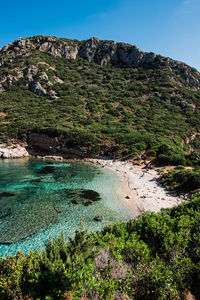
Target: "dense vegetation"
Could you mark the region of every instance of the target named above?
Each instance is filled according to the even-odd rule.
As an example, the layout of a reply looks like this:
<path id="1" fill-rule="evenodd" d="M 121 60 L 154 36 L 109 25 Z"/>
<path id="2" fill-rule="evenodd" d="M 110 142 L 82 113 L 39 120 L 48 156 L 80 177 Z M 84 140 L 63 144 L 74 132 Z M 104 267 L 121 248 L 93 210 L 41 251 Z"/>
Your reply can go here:
<path id="1" fill-rule="evenodd" d="M 184 291 L 192 288 L 200 279 L 200 193 L 195 195 L 190 202 L 168 210 L 164 210 L 157 214 L 153 213 L 148 213 L 138 218 L 125 223 L 119 223 L 108 226 L 101 231 L 90 234 L 81 229 L 71 241 L 65 242 L 63 236 L 54 241 L 49 241 L 44 252 L 29 253 L 25 255 L 19 251 L 15 257 L 0 258 L 0 299 L 79 299 L 84 296 L 93 299 L 113 299 L 114 294 L 122 299 L 123 295 L 128 295 L 130 299 L 182 299 Z"/>
<path id="2" fill-rule="evenodd" d="M 169 190 L 175 190 L 185 192 L 193 191 L 199 189 L 200 189 L 200 168 L 197 168 L 193 170 L 178 170 L 180 171 L 174 170 L 164 174 L 161 179 L 162 184 Z"/>
<path id="3" fill-rule="evenodd" d="M 68 146 L 95 154 L 104 154 L 117 157 L 134 158 L 144 153 L 150 157 L 156 158 L 158 163 L 166 165 L 199 164 L 199 138 L 198 131 L 200 123 L 200 91 L 192 88 L 180 75 L 180 71 L 165 64 L 154 66 L 150 65 L 134 68 L 116 68 L 111 65 L 101 66 L 93 62 L 89 62 L 80 57 L 75 60 L 55 57 L 48 53 L 33 49 L 30 56 L 20 55 L 11 60 L 3 56 L 4 63 L 0 70 L 0 77 L 11 75 L 17 75 L 17 71 L 21 70 L 23 75 L 19 80 L 12 80 L 12 84 L 4 80 L 2 85 L 6 92 L 0 94 L 0 141 L 7 141 L 11 138 L 25 140 L 29 131 L 46 132 L 50 135 L 68 137 L 69 141 Z M 42 96 L 37 96 L 30 91 L 26 77 L 29 66 L 35 66 L 39 69 L 33 79 L 43 84 L 47 84 L 56 92 L 58 99 L 50 100 L 49 94 Z M 48 77 L 44 79 L 44 71 Z"/>

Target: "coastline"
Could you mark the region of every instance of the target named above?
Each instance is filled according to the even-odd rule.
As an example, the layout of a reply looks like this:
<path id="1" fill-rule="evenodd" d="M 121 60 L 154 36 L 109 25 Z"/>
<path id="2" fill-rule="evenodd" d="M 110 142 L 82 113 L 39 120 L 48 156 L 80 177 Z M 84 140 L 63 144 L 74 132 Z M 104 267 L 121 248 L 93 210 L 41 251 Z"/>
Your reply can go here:
<path id="1" fill-rule="evenodd" d="M 178 205 L 182 203 L 187 201 L 187 197 L 184 195 L 179 195 L 175 192 L 169 192 L 158 182 L 159 174 L 156 170 L 145 168 L 145 165 L 134 165 L 134 163 L 129 161 L 125 161 L 106 159 L 89 159 L 88 161 L 101 166 L 106 167 L 117 173 L 120 178 L 121 182 L 120 186 L 117 192 L 121 201 L 133 212 L 133 217 L 138 216 L 147 211 L 152 212 L 159 212 L 163 208 L 170 208 Z"/>
<path id="2" fill-rule="evenodd" d="M 120 184 L 117 190 L 117 192 L 119 199 L 131 212 L 133 218 L 138 216 L 147 211 L 153 212 L 157 212 L 164 208 L 170 208 L 188 200 L 185 195 L 177 195 L 177 193 L 168 191 L 158 182 L 159 172 L 153 169 L 146 168 L 145 165 L 135 165 L 133 161 L 127 161 L 115 160 L 107 158 L 70 158 L 64 155 L 57 154 L 51 155 L 42 155 L 33 152 L 29 153 L 24 145 L 18 143 L 9 146 L 5 144 L 0 144 L 0 158 L 6 158 L 10 159 L 27 157 L 34 157 L 44 159 L 51 159 L 61 161 L 64 159 L 77 160 L 88 162 L 108 168 L 118 174 L 120 180 Z"/>

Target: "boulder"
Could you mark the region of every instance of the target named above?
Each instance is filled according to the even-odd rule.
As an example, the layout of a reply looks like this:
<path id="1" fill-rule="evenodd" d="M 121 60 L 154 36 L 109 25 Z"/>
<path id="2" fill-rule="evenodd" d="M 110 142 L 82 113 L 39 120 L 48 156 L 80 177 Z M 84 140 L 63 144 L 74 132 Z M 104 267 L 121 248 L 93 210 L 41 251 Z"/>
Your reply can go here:
<path id="1" fill-rule="evenodd" d="M 10 75 L 9 74 L 6 78 L 6 83 L 11 86 L 13 81 L 13 77 Z"/>
<path id="2" fill-rule="evenodd" d="M 49 79 L 47 74 L 44 72 L 43 71 L 39 78 L 42 80 L 48 81 L 48 79 Z"/>
<path id="3" fill-rule="evenodd" d="M 38 71 L 38 67 L 34 65 L 29 65 L 28 68 L 28 72 L 26 77 L 29 83 L 33 81 L 35 76 L 37 75 Z"/>
<path id="4" fill-rule="evenodd" d="M 47 92 L 46 91 L 38 81 L 33 81 L 30 85 L 30 91 L 34 93 L 39 96 L 43 96 L 46 95 Z"/>
<path id="5" fill-rule="evenodd" d="M 53 100 L 58 98 L 57 94 L 54 90 L 50 90 L 49 92 L 51 100 L 52 99 Z"/>
<path id="6" fill-rule="evenodd" d="M 6 148 L 6 146 L 4 145 L 0 145 L 0 158 L 16 158 L 25 157 L 29 156 L 29 154 L 26 149 L 25 147 L 18 145 L 14 145 L 10 147 Z"/>
<path id="7" fill-rule="evenodd" d="M 98 222 L 102 221 L 103 217 L 102 219 L 102 216 L 95 216 L 93 219 L 93 220 Z"/>

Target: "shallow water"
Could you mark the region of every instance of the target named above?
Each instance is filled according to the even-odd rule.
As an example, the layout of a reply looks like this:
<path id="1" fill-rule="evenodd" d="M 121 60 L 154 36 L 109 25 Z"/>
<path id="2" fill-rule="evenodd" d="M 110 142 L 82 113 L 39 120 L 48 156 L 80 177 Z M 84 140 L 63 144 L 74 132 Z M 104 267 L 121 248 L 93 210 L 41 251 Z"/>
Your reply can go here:
<path id="1" fill-rule="evenodd" d="M 0 256 L 14 255 L 19 250 L 26 253 L 32 250 L 43 248 L 51 235 L 54 239 L 62 230 L 66 238 L 73 236 L 76 230 L 80 228 L 80 220 L 82 221 L 84 228 L 90 231 L 98 230 L 107 224 L 119 220 L 123 221 L 130 217 L 130 211 L 119 201 L 116 191 L 119 184 L 119 178 L 111 171 L 107 169 L 87 163 L 75 162 L 58 162 L 34 159 L 19 159 L 15 160 L 0 160 Z M 102 221 L 98 222 L 94 220 L 94 216 L 102 216 Z"/>

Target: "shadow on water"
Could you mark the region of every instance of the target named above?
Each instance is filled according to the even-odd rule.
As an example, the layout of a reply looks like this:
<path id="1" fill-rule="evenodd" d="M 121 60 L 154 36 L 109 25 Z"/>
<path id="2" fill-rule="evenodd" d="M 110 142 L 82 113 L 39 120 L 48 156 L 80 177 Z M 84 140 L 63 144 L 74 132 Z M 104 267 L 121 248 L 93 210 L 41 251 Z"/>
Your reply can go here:
<path id="1" fill-rule="evenodd" d="M 6 197 L 10 197 L 15 196 L 15 194 L 10 192 L 0 192 L 0 199 Z"/>
<path id="2" fill-rule="evenodd" d="M 36 171 L 38 172 L 36 173 L 41 174 L 49 174 L 54 173 L 54 167 L 52 166 L 45 166 L 40 169 Z"/>

